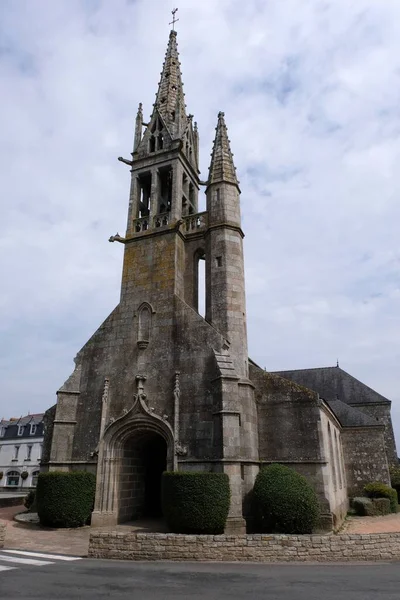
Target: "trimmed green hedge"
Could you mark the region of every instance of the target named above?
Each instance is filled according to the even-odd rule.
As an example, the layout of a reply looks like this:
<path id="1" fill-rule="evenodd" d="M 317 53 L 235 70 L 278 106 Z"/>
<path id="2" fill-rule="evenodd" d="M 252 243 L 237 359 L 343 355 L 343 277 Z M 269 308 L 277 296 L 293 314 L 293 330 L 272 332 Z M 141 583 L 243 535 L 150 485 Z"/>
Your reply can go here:
<path id="1" fill-rule="evenodd" d="M 199 534 L 221 534 L 224 530 L 230 506 L 230 488 L 228 475 L 223 473 L 185 472 L 164 472 L 162 479 L 162 511 L 168 525 L 172 532 L 176 533 Z"/>
<path id="2" fill-rule="evenodd" d="M 354 497 L 351 502 L 351 505 L 355 512 L 359 516 L 375 516 L 375 512 L 373 504 L 371 499 L 366 497 Z"/>
<path id="3" fill-rule="evenodd" d="M 391 487 L 395 489 L 397 491 L 399 498 L 400 496 L 400 468 L 398 467 L 393 467 L 393 465 L 390 469 Z"/>
<path id="4" fill-rule="evenodd" d="M 261 532 L 274 533 L 301 534 L 311 533 L 318 522 L 320 511 L 317 495 L 307 479 L 289 467 L 278 464 L 273 464 L 261 469 L 257 476 L 253 490 L 257 527 Z"/>
<path id="5" fill-rule="evenodd" d="M 36 491 L 37 510 L 41 524 L 52 527 L 78 527 L 86 524 L 93 508 L 95 493 L 95 477 L 92 473 L 81 471 L 66 472 L 58 471 L 39 473 Z"/>
<path id="6" fill-rule="evenodd" d="M 389 498 L 390 502 L 390 508 L 392 513 L 396 513 L 398 506 L 398 496 L 396 490 L 380 482 L 374 482 L 367 484 L 364 488 L 364 492 L 367 497 L 374 498 Z"/>
<path id="7" fill-rule="evenodd" d="M 356 497 L 351 500 L 351 505 L 355 512 L 359 516 L 379 516 L 386 515 L 391 513 L 390 499 L 383 497 L 374 498 L 364 497 Z"/>
<path id="8" fill-rule="evenodd" d="M 391 513 L 392 512 L 391 507 L 391 502 L 389 498 L 373 498 L 372 501 L 374 509 L 375 515 L 380 516 L 386 515 Z"/>

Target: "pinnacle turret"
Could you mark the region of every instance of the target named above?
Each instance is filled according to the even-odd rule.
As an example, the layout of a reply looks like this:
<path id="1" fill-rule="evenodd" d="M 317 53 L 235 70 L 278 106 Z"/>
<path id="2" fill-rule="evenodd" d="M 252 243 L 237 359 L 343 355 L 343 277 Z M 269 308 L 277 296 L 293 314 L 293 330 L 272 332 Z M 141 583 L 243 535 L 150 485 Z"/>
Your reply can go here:
<path id="1" fill-rule="evenodd" d="M 179 136 L 183 131 L 187 123 L 181 71 L 177 46 L 177 38 L 176 31 L 171 31 L 158 90 L 156 97 L 155 108 L 157 108 L 171 134 L 175 137 Z"/>
<path id="2" fill-rule="evenodd" d="M 142 137 L 143 117 L 142 103 L 140 103 L 138 109 L 135 125 L 135 134 L 133 151 L 135 152 L 137 149 L 140 143 Z"/>
<path id="3" fill-rule="evenodd" d="M 233 160 L 233 155 L 230 148 L 230 141 L 229 141 L 223 112 L 219 112 L 218 117 L 218 121 L 209 170 L 208 185 L 219 182 L 224 182 L 231 183 L 235 185 L 239 184 L 236 174 L 236 169 Z"/>

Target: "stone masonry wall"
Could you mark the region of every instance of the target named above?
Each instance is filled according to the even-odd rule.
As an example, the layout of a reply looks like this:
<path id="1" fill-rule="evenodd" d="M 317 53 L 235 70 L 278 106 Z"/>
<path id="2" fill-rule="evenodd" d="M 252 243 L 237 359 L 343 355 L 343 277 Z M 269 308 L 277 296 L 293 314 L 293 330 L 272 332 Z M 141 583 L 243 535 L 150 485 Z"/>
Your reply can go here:
<path id="1" fill-rule="evenodd" d="M 362 494 L 363 487 L 368 483 L 375 481 L 380 481 L 386 484 L 390 485 L 390 479 L 386 454 L 383 449 L 384 447 L 384 432 L 382 427 L 370 427 L 366 428 L 359 427 L 355 428 L 345 428 L 342 432 L 342 439 L 346 471 L 348 497 L 351 497 Z"/>
<path id="2" fill-rule="evenodd" d="M 4 546 L 6 531 L 6 524 L 0 522 L 0 548 L 3 548 Z"/>
<path id="3" fill-rule="evenodd" d="M 112 532 L 91 533 L 89 545 L 89 557 L 98 558 L 133 560 L 216 561 L 289 562 L 340 562 L 349 561 L 396 560 L 400 559 L 400 533 L 361 535 L 305 535 L 301 536 L 281 535 L 247 535 L 229 536 L 162 534 L 131 534 Z"/>
<path id="4" fill-rule="evenodd" d="M 142 514 L 144 503 L 145 488 L 144 479 L 144 467 L 140 452 L 138 447 L 129 447 L 125 449 L 122 460 L 119 486 L 120 484 L 119 513 L 119 519 L 124 522 L 133 518 L 139 518 L 143 516 Z"/>
<path id="5" fill-rule="evenodd" d="M 396 445 L 391 416 L 391 406 L 389 403 L 383 404 L 371 404 L 360 405 L 362 404 L 353 405 L 358 409 L 372 417 L 374 417 L 379 425 L 384 425 L 385 428 L 384 433 L 384 439 L 388 462 L 390 467 L 392 465 L 397 466 L 398 462 Z"/>

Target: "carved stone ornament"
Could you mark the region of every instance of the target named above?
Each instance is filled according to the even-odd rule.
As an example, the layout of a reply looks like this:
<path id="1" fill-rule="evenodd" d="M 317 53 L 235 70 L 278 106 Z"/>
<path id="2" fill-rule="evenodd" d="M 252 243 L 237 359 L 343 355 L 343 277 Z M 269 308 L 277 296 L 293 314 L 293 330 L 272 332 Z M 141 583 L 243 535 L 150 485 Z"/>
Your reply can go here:
<path id="1" fill-rule="evenodd" d="M 165 414 L 161 416 L 156 414 L 154 408 L 148 406 L 147 395 L 144 390 L 144 383 L 146 380 L 146 376 L 140 374 L 136 376 L 136 384 L 137 388 L 136 392 L 133 396 L 133 402 L 129 409 L 125 407 L 119 417 L 115 418 L 111 418 L 105 428 L 105 435 L 111 426 L 117 426 L 120 421 L 133 418 L 135 415 L 140 414 L 151 418 L 163 423 L 168 429 L 173 440 L 174 438 L 174 434 L 171 426 L 168 420 L 168 415 Z"/>
<path id="2" fill-rule="evenodd" d="M 176 455 L 181 456 L 186 456 L 188 452 L 187 448 L 186 446 L 181 444 L 182 443 L 177 443 L 175 446 L 175 451 Z"/>
<path id="3" fill-rule="evenodd" d="M 138 340 L 137 343 L 138 348 L 141 349 L 146 349 L 149 343 L 149 340 Z"/>

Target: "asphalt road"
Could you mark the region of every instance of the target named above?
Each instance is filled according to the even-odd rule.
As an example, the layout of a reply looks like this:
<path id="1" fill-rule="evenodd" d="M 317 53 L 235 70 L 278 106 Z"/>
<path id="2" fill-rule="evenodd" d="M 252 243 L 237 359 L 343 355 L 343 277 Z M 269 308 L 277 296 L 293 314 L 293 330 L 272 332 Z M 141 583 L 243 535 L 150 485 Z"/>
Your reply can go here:
<path id="1" fill-rule="evenodd" d="M 6 600 L 42 600 L 73 599 L 96 600 L 106 598 L 116 600 L 170 600 L 185 599 L 222 600 L 265 600 L 398 600 L 400 596 L 400 563 L 324 565 L 282 565 L 194 563 L 144 563 L 82 559 L 75 562 L 53 563 L 42 566 L 23 565 L 11 570 L 0 572 L 0 598 Z"/>

